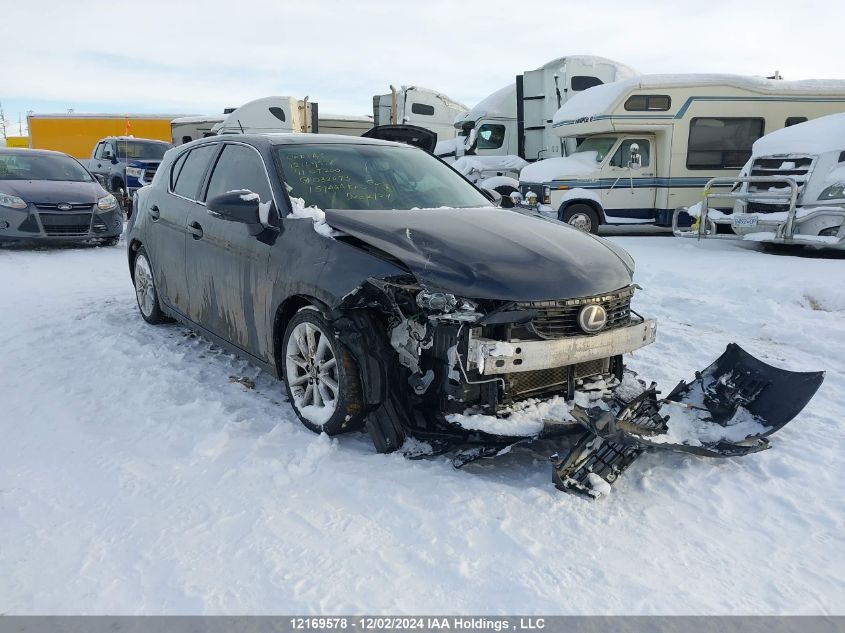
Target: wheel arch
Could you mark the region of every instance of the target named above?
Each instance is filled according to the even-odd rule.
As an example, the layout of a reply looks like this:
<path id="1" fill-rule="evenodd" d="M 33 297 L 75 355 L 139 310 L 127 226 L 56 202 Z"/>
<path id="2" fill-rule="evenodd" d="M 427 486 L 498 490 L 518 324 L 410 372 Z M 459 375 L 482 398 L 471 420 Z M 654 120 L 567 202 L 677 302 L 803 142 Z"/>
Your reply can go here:
<path id="1" fill-rule="evenodd" d="M 277 376 L 281 379 L 284 375 L 284 361 L 283 340 L 285 331 L 289 322 L 298 311 L 305 307 L 314 307 L 326 314 L 330 311 L 325 303 L 312 296 L 304 294 L 296 294 L 288 297 L 277 306 L 274 315 L 272 332 L 273 352 L 273 359 Z"/>
<path id="2" fill-rule="evenodd" d="M 133 238 L 130 242 L 127 250 L 129 270 L 131 279 L 134 284 L 134 265 L 137 254 L 143 244 L 139 239 Z"/>
<path id="3" fill-rule="evenodd" d="M 607 223 L 605 214 L 602 205 L 594 199 L 586 198 L 572 198 L 562 202 L 558 209 L 557 216 L 561 221 L 566 210 L 571 206 L 575 204 L 584 204 L 592 208 L 598 215 L 601 224 L 606 224 Z"/>

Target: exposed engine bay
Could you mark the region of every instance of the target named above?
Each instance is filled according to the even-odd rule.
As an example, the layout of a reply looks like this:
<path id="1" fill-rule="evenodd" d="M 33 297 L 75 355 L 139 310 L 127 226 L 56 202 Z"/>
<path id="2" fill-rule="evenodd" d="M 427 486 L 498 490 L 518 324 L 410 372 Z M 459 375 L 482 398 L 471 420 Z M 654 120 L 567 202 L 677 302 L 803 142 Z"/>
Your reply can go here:
<path id="1" fill-rule="evenodd" d="M 598 496 L 645 450 L 662 448 L 718 457 L 737 456 L 769 448 L 767 437 L 799 413 L 821 384 L 824 373 L 793 373 L 767 365 L 732 344 L 722 357 L 688 384 L 683 381 L 663 400 L 654 385 L 647 386 L 624 369 L 623 355 L 655 341 L 656 323 L 630 309 L 636 285 L 594 297 L 529 302 L 475 301 L 420 287 L 413 279 L 371 280 L 344 300 L 343 315 L 336 320 L 340 335 L 361 364 L 365 384 L 379 392 L 368 394 L 373 406 L 367 417 L 367 429 L 379 452 L 399 450 L 408 436 L 430 444 L 432 453 L 452 452 L 455 467 L 508 452 L 515 445 L 541 444 L 553 466 L 553 480 L 558 489 L 591 498 Z M 495 423 L 542 402 L 557 404 L 541 415 L 531 432 L 509 433 L 507 424 L 497 427 Z M 669 426 L 679 412 L 696 414 L 701 437 L 676 437 Z M 566 452 L 548 452 L 549 440 L 566 437 Z M 467 419 L 494 421 L 489 425 L 461 424 Z"/>

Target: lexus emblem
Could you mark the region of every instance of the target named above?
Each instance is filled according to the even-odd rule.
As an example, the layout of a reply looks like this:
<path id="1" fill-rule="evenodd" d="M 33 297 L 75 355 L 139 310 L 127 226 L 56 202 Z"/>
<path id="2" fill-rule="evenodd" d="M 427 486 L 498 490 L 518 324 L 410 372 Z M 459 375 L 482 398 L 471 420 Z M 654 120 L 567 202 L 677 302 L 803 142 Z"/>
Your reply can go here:
<path id="1" fill-rule="evenodd" d="M 604 328 L 607 322 L 607 315 L 605 310 L 601 305 L 591 304 L 583 307 L 578 314 L 578 323 L 581 329 L 587 333 L 595 333 Z"/>
<path id="2" fill-rule="evenodd" d="M 57 206 L 58 209 L 62 211 L 68 211 L 72 209 L 72 205 L 68 203 L 59 203 Z"/>

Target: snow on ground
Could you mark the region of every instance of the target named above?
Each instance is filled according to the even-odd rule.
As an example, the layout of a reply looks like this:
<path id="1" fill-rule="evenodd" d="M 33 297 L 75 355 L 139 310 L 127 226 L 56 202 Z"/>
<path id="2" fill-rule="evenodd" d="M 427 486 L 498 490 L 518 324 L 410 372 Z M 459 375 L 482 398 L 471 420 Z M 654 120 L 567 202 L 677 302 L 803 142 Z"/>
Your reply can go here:
<path id="1" fill-rule="evenodd" d="M 635 308 L 660 320 L 658 342 L 631 357 L 631 366 L 667 389 L 712 362 L 732 340 L 769 362 L 800 370 L 827 370 L 827 381 L 802 415 L 773 437 L 773 450 L 743 458 L 719 460 L 667 453 L 643 455 L 620 479 L 606 499 L 590 502 L 555 491 L 548 464 L 519 452 L 456 471 L 444 456 L 410 460 L 398 455 L 377 455 L 364 434 L 334 439 L 313 435 L 296 422 L 277 381 L 175 325 L 150 327 L 137 315 L 122 248 L 31 250 L 0 249 L 0 613 L 146 614 L 311 612 L 747 614 L 762 613 L 845 613 L 845 443 L 842 422 L 845 405 L 844 260 L 766 254 L 738 244 L 637 236 L 613 238 L 637 259 Z"/>

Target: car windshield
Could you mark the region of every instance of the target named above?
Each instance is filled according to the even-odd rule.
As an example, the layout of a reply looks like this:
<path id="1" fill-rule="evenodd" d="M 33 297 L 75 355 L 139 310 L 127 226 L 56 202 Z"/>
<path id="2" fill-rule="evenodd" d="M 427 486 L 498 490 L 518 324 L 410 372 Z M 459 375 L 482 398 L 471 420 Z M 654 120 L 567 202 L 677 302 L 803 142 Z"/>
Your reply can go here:
<path id="1" fill-rule="evenodd" d="M 576 148 L 575 153 L 588 152 L 596 152 L 595 162 L 601 162 L 617 141 L 617 137 L 587 137 Z"/>
<path id="2" fill-rule="evenodd" d="M 117 140 L 115 143 L 118 157 L 122 159 L 139 159 L 160 160 L 164 157 L 165 152 L 173 147 L 171 144 L 166 143 L 144 142 Z"/>
<path id="3" fill-rule="evenodd" d="M 88 182 L 92 181 L 91 176 L 76 160 L 68 156 L 39 154 L 24 154 L 20 153 L 8 154 L 0 153 L 0 180 L 44 180 L 57 181 Z"/>
<path id="4" fill-rule="evenodd" d="M 356 210 L 387 209 L 404 210 L 445 207 L 466 208 L 491 206 L 491 202 L 453 170 L 425 152 L 411 147 L 360 144 L 320 144 L 311 146 L 293 145 L 278 146 L 276 150 L 282 177 L 292 197 L 303 199 L 306 205 L 326 209 L 351 209 Z"/>

